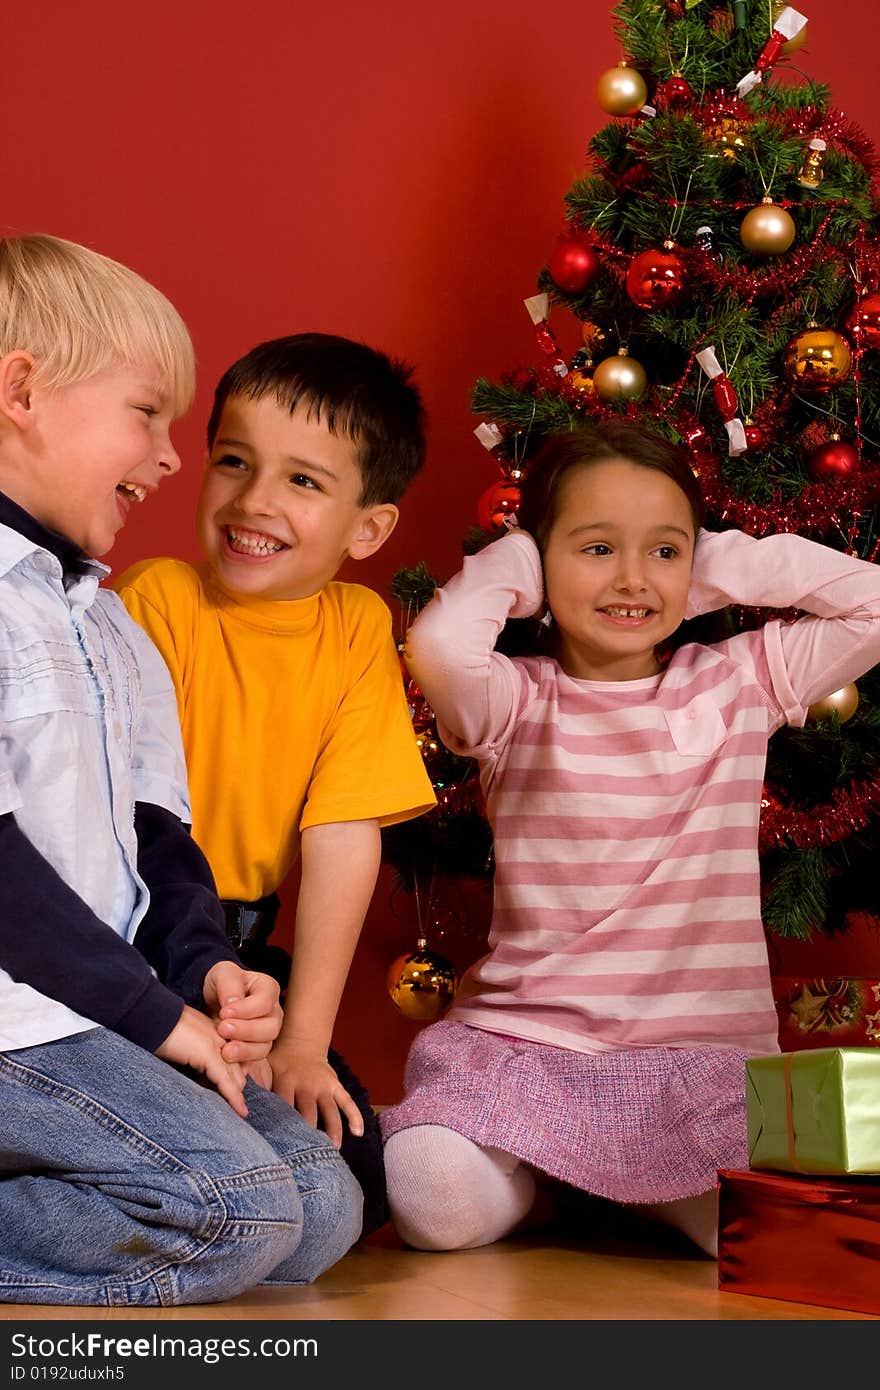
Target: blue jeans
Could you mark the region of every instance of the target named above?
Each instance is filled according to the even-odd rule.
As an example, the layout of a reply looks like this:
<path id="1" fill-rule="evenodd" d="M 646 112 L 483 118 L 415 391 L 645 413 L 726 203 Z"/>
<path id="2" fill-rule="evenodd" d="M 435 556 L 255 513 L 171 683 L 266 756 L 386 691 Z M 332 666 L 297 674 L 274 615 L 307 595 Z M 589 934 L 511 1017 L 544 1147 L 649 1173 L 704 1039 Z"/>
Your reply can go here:
<path id="1" fill-rule="evenodd" d="M 243 1121 L 217 1093 L 107 1029 L 97 1029 L 36 1047 L 0 1053 L 0 1302 L 121 1306 L 164 1306 L 228 1299 L 259 1283 L 308 1284 L 345 1254 L 361 1234 L 362 1190 L 334 1146 L 283 1100 L 249 1082 L 245 1095 L 250 1117 Z"/>

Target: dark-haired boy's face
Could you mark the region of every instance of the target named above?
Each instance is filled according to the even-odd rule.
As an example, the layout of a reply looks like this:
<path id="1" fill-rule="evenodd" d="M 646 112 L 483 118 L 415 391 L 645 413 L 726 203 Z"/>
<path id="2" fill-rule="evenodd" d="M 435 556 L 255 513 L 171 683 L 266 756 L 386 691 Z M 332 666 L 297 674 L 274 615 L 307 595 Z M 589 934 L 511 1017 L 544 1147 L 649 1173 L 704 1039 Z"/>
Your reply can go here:
<path id="1" fill-rule="evenodd" d="M 693 517 L 687 497 L 668 475 L 621 459 L 614 459 L 572 470 L 561 483 L 554 522 L 548 536 L 543 558 L 547 601 L 554 618 L 558 657 L 565 671 L 576 678 L 613 681 L 644 678 L 659 671 L 654 648 L 674 632 L 685 615 L 695 540 Z"/>
<path id="2" fill-rule="evenodd" d="M 255 401 L 231 395 L 225 402 L 207 464 L 197 510 L 198 532 L 207 558 L 222 587 L 240 595 L 273 600 L 294 600 L 314 594 L 335 576 L 361 531 L 368 511 L 361 506 L 362 478 L 354 442 L 346 436 L 334 434 L 301 403 L 292 413 L 269 396 Z"/>

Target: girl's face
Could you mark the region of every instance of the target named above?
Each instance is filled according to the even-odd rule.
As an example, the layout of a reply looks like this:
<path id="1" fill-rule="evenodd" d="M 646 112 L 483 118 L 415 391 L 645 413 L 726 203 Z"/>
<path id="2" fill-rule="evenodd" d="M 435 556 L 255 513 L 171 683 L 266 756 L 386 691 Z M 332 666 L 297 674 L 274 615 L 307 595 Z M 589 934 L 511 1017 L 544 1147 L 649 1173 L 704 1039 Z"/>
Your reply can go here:
<path id="1" fill-rule="evenodd" d="M 676 630 L 685 614 L 696 537 L 693 515 L 686 495 L 667 474 L 618 458 L 572 469 L 559 486 L 557 515 L 547 539 L 543 561 L 547 602 L 554 619 L 557 657 L 565 673 L 575 678 L 608 681 L 635 680 L 656 674 L 661 670 L 654 648 Z"/>

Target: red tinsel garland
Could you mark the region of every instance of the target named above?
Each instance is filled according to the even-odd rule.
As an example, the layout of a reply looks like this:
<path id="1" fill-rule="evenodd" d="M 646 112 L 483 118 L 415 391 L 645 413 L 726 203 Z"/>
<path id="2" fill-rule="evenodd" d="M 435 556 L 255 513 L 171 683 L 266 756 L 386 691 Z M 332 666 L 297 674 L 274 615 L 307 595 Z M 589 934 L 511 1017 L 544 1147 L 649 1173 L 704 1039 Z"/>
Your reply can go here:
<path id="1" fill-rule="evenodd" d="M 839 842 L 864 829 L 880 806 L 880 779 L 866 779 L 835 790 L 830 803 L 802 810 L 778 804 L 768 798 L 763 801 L 759 832 L 759 847 L 762 852 L 779 848 L 810 848 Z"/>
<path id="2" fill-rule="evenodd" d="M 718 460 L 704 452 L 694 453 L 694 464 L 709 509 L 721 519 L 735 524 L 753 536 L 762 537 L 772 533 L 808 531 L 820 536 L 841 525 L 844 515 L 857 513 L 880 499 L 880 467 L 873 468 L 847 483 L 815 483 L 806 486 L 797 497 L 787 502 L 775 502 L 765 505 L 754 504 L 736 496 L 723 480 Z"/>

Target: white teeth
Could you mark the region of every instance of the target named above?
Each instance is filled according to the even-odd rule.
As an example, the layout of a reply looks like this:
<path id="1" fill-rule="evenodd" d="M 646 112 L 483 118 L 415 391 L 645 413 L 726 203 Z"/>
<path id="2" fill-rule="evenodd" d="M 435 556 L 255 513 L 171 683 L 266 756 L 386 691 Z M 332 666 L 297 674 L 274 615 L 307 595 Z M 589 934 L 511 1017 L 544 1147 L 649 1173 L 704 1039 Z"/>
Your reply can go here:
<path id="1" fill-rule="evenodd" d="M 118 489 L 123 490 L 137 502 L 143 502 L 147 495 L 147 488 L 132 482 L 123 482 L 118 485 Z"/>
<path id="2" fill-rule="evenodd" d="M 267 537 L 248 532 L 239 531 L 227 526 L 227 534 L 230 544 L 234 550 L 253 555 L 267 555 L 276 553 L 284 548 L 282 544 Z"/>
<path id="3" fill-rule="evenodd" d="M 612 616 L 635 618 L 646 618 L 651 610 L 644 608 L 634 608 L 612 607 L 609 606 L 602 610 Z"/>

